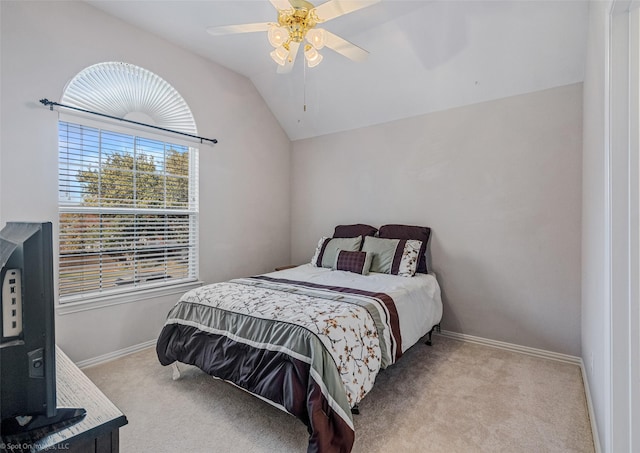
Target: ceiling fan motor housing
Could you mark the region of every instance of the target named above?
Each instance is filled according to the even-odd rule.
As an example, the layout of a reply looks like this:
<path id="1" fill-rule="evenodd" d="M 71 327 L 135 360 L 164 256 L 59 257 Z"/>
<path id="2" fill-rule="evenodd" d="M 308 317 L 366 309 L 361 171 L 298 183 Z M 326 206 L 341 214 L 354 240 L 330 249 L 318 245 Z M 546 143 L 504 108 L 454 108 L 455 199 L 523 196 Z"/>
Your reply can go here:
<path id="1" fill-rule="evenodd" d="M 307 31 L 315 27 L 317 23 L 322 22 L 315 13 L 313 5 L 305 1 L 297 1 L 294 6 L 292 1 L 292 9 L 278 11 L 278 23 L 279 25 L 288 29 L 291 41 L 301 43 L 305 37 Z"/>

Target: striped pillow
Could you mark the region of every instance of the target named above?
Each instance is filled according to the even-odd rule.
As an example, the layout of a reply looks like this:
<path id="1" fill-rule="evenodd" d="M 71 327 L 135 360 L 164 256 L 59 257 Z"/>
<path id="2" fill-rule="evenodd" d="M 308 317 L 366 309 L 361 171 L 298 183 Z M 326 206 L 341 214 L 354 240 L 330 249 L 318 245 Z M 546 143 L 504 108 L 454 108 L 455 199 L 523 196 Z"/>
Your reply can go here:
<path id="1" fill-rule="evenodd" d="M 338 251 L 340 249 L 351 251 L 358 251 L 360 248 L 362 236 L 351 238 L 334 238 L 322 237 L 318 242 L 313 258 L 312 256 L 311 264 L 316 267 L 321 267 L 332 268 Z"/>
<path id="2" fill-rule="evenodd" d="M 428 273 L 428 270 L 426 260 L 426 251 L 431 231 L 429 227 L 414 226 L 408 225 L 391 224 L 381 226 L 379 230 L 379 237 L 382 238 L 408 240 L 416 240 L 421 241 L 421 248 L 419 252 L 418 263 L 416 272 L 421 273 Z"/>
<path id="3" fill-rule="evenodd" d="M 364 275 L 368 275 L 372 259 L 372 254 L 370 253 L 359 251 L 348 251 L 339 249 L 336 255 L 335 262 L 332 269 L 346 271 Z"/>
<path id="4" fill-rule="evenodd" d="M 370 271 L 395 275 L 406 277 L 412 277 L 416 272 L 418 264 L 422 242 L 417 240 L 393 239 L 370 237 L 365 237 L 362 250 L 374 254 Z"/>

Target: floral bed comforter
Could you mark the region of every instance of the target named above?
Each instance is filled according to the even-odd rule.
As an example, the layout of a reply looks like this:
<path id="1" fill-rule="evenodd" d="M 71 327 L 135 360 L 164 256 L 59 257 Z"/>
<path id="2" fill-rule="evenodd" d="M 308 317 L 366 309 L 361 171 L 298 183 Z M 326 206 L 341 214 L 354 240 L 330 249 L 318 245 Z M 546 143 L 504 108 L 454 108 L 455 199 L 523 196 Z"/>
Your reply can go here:
<path id="1" fill-rule="evenodd" d="M 165 366 L 177 361 L 194 365 L 214 376 L 227 380 L 296 416 L 306 424 L 310 434 L 308 452 L 349 452 L 353 446 L 354 434 L 351 408 L 359 402 L 373 386 L 377 373 L 400 357 L 402 348 L 397 311 L 393 300 L 387 294 L 262 276 L 257 276 L 209 285 L 186 292 L 169 313 L 157 343 L 159 361 Z"/>

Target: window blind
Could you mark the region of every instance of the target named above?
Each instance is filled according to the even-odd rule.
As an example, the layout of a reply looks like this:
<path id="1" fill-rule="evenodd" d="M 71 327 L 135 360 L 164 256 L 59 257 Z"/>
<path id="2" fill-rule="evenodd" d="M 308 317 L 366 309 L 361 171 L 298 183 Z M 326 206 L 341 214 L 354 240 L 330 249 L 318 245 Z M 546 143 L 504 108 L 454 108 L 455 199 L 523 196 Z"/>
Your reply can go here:
<path id="1" fill-rule="evenodd" d="M 83 296 L 99 293 L 134 290 L 154 285 L 172 284 L 197 279 L 198 193 L 197 149 L 191 147 L 60 121 L 59 126 L 59 293 L 63 302 L 71 296 Z"/>

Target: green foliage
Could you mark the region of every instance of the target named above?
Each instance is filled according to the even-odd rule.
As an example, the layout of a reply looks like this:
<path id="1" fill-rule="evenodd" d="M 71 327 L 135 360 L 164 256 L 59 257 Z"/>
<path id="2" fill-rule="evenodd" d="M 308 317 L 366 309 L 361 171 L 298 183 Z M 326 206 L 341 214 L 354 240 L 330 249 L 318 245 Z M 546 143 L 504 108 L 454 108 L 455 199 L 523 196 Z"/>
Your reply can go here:
<path id="1" fill-rule="evenodd" d="M 83 186 L 84 200 L 85 205 L 94 206 L 143 207 L 163 207 L 174 208 L 186 208 L 188 204 L 188 175 L 189 169 L 188 154 L 171 149 L 167 154 L 165 163 L 166 169 L 166 176 L 162 171 L 158 171 L 154 157 L 143 153 L 138 153 L 135 157 L 130 153 L 113 153 L 108 156 L 101 169 L 78 170 L 77 179 Z"/>
<path id="2" fill-rule="evenodd" d="M 76 178 L 83 187 L 83 205 L 88 206 L 153 208 L 173 208 L 184 209 L 188 207 L 189 165 L 189 157 L 187 153 L 172 149 L 167 152 L 164 167 L 156 162 L 152 155 L 138 153 L 135 158 L 131 153 L 111 153 L 102 164 L 101 169 L 88 169 L 78 171 Z M 95 251 L 99 248 L 110 253 L 113 258 L 129 253 L 134 249 L 142 247 L 154 248 L 154 244 L 167 244 L 166 231 L 170 227 L 172 236 L 182 236 L 174 221 L 184 219 L 186 215 L 138 214 L 73 214 L 67 213 L 61 215 L 60 223 L 61 235 L 60 250 L 63 255 Z"/>

